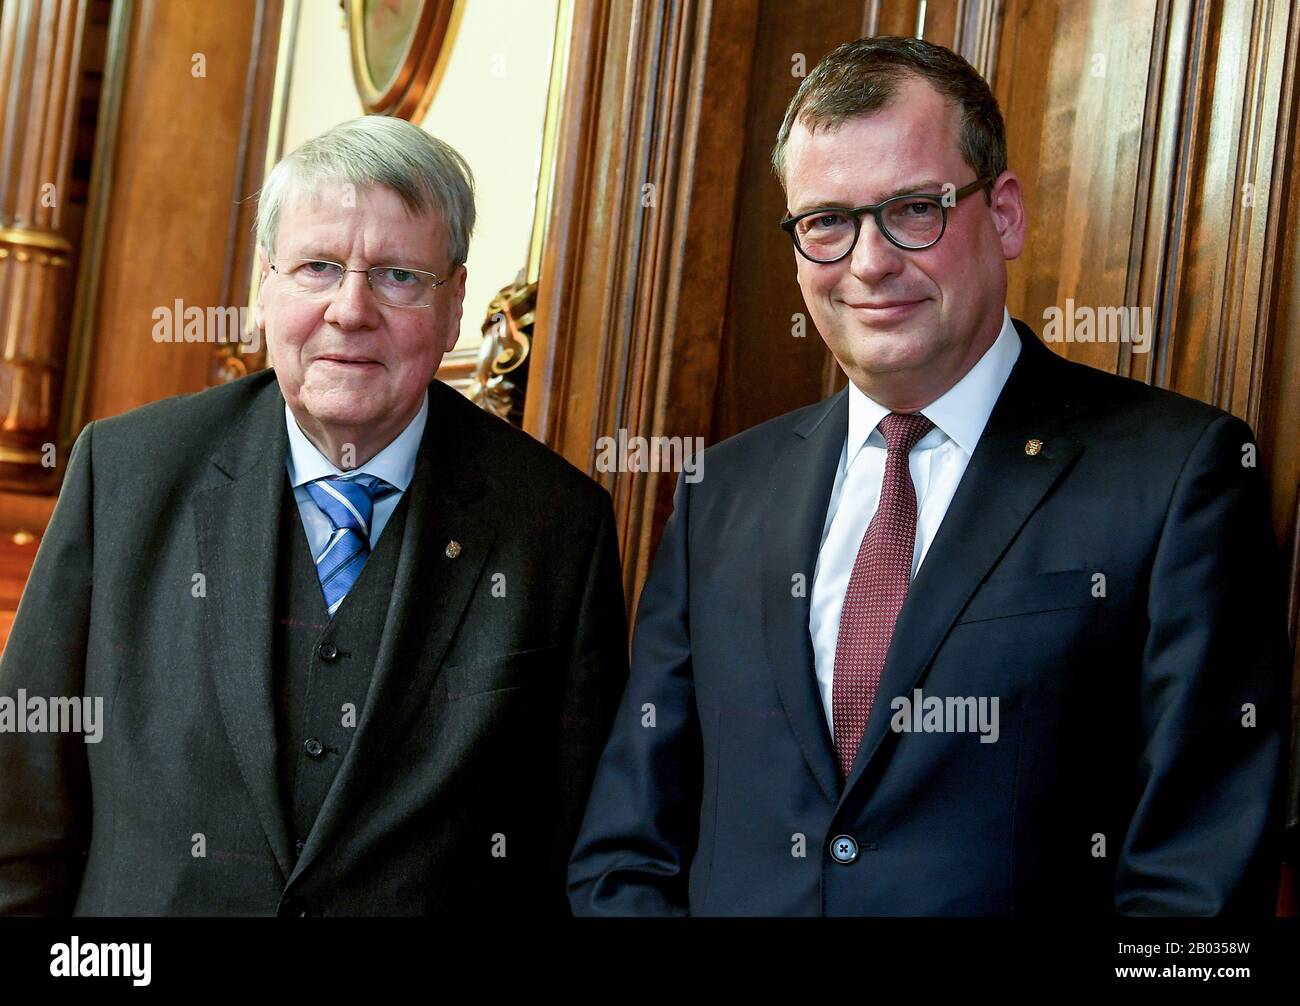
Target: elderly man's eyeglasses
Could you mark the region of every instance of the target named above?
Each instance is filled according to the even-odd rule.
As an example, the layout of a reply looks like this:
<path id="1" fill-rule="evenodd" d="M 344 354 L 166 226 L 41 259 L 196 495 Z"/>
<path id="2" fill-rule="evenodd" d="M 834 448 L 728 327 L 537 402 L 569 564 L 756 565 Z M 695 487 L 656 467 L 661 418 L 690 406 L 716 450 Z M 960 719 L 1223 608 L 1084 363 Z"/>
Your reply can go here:
<path id="1" fill-rule="evenodd" d="M 806 259 L 819 264 L 829 264 L 840 260 L 852 253 L 860 235 L 863 214 L 871 213 L 882 235 L 897 247 L 906 250 L 921 250 L 936 244 L 946 231 L 948 206 L 992 182 L 992 177 L 978 179 L 946 196 L 938 194 L 911 193 L 895 196 L 876 204 L 852 208 L 830 207 L 815 209 L 794 217 L 786 216 L 779 225 L 789 233 L 797 249 Z"/>
<path id="2" fill-rule="evenodd" d="M 395 266 L 376 266 L 366 270 L 348 270 L 344 264 L 318 259 L 300 259 L 270 265 L 271 270 L 287 279 L 295 291 L 305 296 L 328 295 L 339 289 L 346 274 L 350 272 L 365 272 L 370 289 L 379 303 L 396 307 L 425 307 L 433 305 L 433 290 L 447 281 L 430 272 Z"/>

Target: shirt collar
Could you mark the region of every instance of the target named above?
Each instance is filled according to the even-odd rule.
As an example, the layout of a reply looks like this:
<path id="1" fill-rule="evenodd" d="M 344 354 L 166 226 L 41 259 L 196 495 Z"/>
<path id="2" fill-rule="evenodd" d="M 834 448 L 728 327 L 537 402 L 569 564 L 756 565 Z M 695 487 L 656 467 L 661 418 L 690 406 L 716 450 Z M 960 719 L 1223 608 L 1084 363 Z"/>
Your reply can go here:
<path id="1" fill-rule="evenodd" d="M 291 484 L 294 488 L 333 475 L 367 473 L 377 476 L 403 492 L 408 488 L 413 477 L 418 449 L 421 442 L 428 412 L 428 393 L 426 389 L 419 411 L 398 436 L 366 463 L 346 473 L 333 465 L 304 434 L 286 402 L 285 415 L 289 444 L 289 450 L 286 463 Z"/>
<path id="2" fill-rule="evenodd" d="M 956 443 L 968 457 L 972 455 L 999 395 L 1021 351 L 1021 341 L 1005 305 L 1002 329 L 994 342 L 962 379 L 940 397 L 920 411 L 945 435 Z M 849 401 L 849 420 L 846 461 L 850 464 L 881 421 L 892 410 L 872 400 L 851 382 L 848 387 Z"/>

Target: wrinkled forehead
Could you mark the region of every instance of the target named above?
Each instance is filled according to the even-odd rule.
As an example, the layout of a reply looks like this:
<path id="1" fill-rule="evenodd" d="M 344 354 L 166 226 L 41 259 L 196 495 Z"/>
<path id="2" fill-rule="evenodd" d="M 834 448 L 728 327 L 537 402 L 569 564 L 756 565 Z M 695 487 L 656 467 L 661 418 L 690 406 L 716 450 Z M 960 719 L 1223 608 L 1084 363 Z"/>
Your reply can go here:
<path id="1" fill-rule="evenodd" d="M 357 182 L 331 178 L 291 178 L 287 183 L 284 201 L 284 212 L 294 209 L 304 214 L 314 214 L 335 210 L 346 211 L 357 210 L 370 214 L 392 214 L 399 207 L 407 218 L 434 216 L 429 206 L 421 207 L 405 199 L 396 190 L 377 182 Z"/>
<path id="2" fill-rule="evenodd" d="M 425 259 L 431 258 L 445 244 L 445 228 L 441 215 L 432 208 L 422 209 L 410 205 L 394 190 L 378 183 L 362 184 L 339 180 L 294 181 L 286 194 L 277 241 L 283 250 L 322 254 L 336 247 L 344 251 L 359 241 L 372 253 L 417 255 Z"/>

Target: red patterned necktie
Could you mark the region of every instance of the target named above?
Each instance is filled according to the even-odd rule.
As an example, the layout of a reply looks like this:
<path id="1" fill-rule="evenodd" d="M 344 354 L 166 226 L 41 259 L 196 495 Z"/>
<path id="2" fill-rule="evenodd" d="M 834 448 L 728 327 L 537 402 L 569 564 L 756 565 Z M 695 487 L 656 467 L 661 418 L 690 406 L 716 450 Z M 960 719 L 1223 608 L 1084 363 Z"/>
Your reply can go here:
<path id="1" fill-rule="evenodd" d="M 833 734 L 844 779 L 848 779 L 873 705 L 894 627 L 910 586 L 917 516 L 916 494 L 909 470 L 910 451 L 935 426 L 921 414 L 890 413 L 878 424 L 888 447 L 879 504 L 863 537 L 846 590 L 839 625 L 832 685 Z"/>

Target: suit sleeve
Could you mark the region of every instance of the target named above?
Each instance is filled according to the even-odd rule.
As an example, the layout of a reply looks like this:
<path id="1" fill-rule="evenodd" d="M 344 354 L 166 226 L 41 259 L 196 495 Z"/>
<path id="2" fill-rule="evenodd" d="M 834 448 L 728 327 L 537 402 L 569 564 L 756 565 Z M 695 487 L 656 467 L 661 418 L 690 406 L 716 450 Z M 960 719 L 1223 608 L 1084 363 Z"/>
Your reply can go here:
<path id="1" fill-rule="evenodd" d="M 688 559 L 689 487 L 679 475 L 673 510 L 641 596 L 634 639 L 631 676 L 600 763 L 569 871 L 569 897 L 576 915 L 667 916 L 688 914 L 687 876 L 698 838 L 702 769 L 701 740 L 693 683 L 689 628 Z"/>
<path id="2" fill-rule="evenodd" d="M 588 574 L 584 583 L 571 646 L 562 712 L 558 791 L 562 801 L 549 870 L 557 911 L 568 916 L 570 908 L 565 895 L 566 870 L 603 745 L 628 676 L 628 645 L 624 595 L 615 521 L 610 497 L 603 490 Z"/>
<path id="3" fill-rule="evenodd" d="M 0 735 L 0 914 L 69 914 L 76 901 L 89 841 L 91 804 L 86 746 L 83 733 L 15 732 L 8 724 Z M 0 696 L 17 704 L 20 690 L 29 698 L 81 697 L 84 693 L 85 666 L 91 599 L 93 547 L 91 453 L 93 422 L 83 430 L 72 449 L 62 489 L 48 528 L 42 540 L 0 662 Z"/>
<path id="4" fill-rule="evenodd" d="M 1147 632 L 1141 670 L 1142 755 L 1138 766 L 1137 801 L 1116 867 L 1115 907 L 1122 915 L 1272 914 L 1277 891 L 1288 713 L 1287 644 L 1280 563 L 1270 524 L 1266 490 L 1247 425 L 1224 415 L 1210 424 L 1192 450 L 1174 488 L 1150 573 Z"/>

